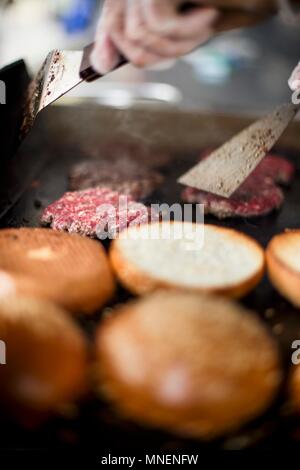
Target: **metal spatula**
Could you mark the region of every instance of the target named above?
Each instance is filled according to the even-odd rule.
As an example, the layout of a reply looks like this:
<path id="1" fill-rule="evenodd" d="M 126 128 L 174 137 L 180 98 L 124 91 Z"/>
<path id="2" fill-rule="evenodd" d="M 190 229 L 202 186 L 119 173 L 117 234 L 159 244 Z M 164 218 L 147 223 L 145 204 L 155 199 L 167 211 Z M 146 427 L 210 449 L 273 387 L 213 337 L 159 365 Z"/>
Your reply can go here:
<path id="1" fill-rule="evenodd" d="M 265 156 L 273 147 L 289 124 L 298 112 L 300 106 L 291 103 L 283 105 L 267 116 L 256 122 L 236 136 L 198 164 L 185 174 L 179 178 L 178 183 L 215 194 L 220 196 L 229 198 L 239 187 L 252 172 Z"/>
<path id="2" fill-rule="evenodd" d="M 21 130 L 20 134 L 22 139 L 30 131 L 35 119 L 39 112 L 78 85 L 83 81 L 91 82 L 101 76 L 93 70 L 89 59 L 93 44 L 90 44 L 81 51 L 71 51 L 53 50 L 47 57 L 43 65 L 37 75 L 30 84 L 25 94 L 24 101 L 23 121 L 21 125 Z M 119 61 L 115 69 L 127 63 L 127 61 L 124 57 L 120 56 Z"/>
<path id="3" fill-rule="evenodd" d="M 92 81 L 100 77 L 92 68 L 89 59 L 93 43 L 81 51 L 68 51 L 54 50 L 49 54 L 36 78 L 32 82 L 25 97 L 24 117 L 21 129 L 21 139 L 25 136 L 31 128 L 38 113 L 47 106 L 65 94 L 83 81 Z M 247 5 L 243 6 L 234 3 L 228 7 L 228 2 L 220 0 L 218 6 L 223 12 L 224 18 L 233 13 L 240 13 L 257 17 L 258 20 L 265 11 L 257 11 L 249 9 Z M 183 15 L 190 14 L 193 8 L 199 8 L 199 1 L 188 0 L 178 4 L 178 13 Z M 115 69 L 125 64 L 127 60 L 121 56 Z"/>

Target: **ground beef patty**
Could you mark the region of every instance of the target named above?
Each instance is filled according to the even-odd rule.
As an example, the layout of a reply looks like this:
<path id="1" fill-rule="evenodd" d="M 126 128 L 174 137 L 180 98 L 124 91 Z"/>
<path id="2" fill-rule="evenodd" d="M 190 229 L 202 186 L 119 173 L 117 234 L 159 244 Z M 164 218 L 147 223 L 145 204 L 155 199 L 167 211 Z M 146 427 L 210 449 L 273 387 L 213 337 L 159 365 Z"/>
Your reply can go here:
<path id="1" fill-rule="evenodd" d="M 155 213 L 144 205 L 133 200 L 131 196 L 126 195 L 113 191 L 109 188 L 95 188 L 81 191 L 66 193 L 63 197 L 46 208 L 43 213 L 41 219 L 42 224 L 49 225 L 55 230 L 62 231 L 66 231 L 96 238 L 106 238 L 108 234 L 112 237 L 117 233 L 131 225 L 138 225 L 149 221 L 151 216 L 155 221 L 158 218 Z"/>
<path id="2" fill-rule="evenodd" d="M 89 188 L 102 187 L 109 187 L 113 190 L 119 191 L 120 193 L 130 195 L 136 199 L 143 199 L 150 195 L 163 181 L 163 176 L 156 171 L 151 170 L 126 157 L 125 159 L 109 162 L 101 160 L 87 160 L 73 166 L 69 176 L 69 185 L 71 190 L 81 190 Z"/>
<path id="3" fill-rule="evenodd" d="M 287 185 L 292 181 L 295 170 L 294 166 L 288 161 L 281 157 L 273 155 L 268 155 L 264 159 L 230 199 L 225 198 L 192 188 L 186 188 L 182 193 L 182 201 L 190 203 L 195 203 L 204 204 L 205 214 L 212 214 L 221 219 L 231 217 L 253 217 L 266 215 L 272 211 L 281 207 L 284 200 L 284 195 L 282 190 L 277 184 Z M 207 158 L 207 153 L 206 156 L 201 158 Z"/>

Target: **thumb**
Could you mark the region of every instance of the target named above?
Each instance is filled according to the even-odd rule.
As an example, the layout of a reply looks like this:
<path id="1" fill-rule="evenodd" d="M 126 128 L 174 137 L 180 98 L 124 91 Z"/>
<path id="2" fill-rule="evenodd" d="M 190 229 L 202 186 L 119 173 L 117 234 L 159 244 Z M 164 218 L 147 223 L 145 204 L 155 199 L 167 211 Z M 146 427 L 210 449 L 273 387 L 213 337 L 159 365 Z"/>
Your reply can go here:
<path id="1" fill-rule="evenodd" d="M 118 62 L 119 58 L 119 53 L 112 40 L 106 32 L 102 31 L 96 38 L 95 45 L 90 57 L 91 63 L 94 69 L 99 73 L 103 75 L 109 72 L 115 68 Z"/>

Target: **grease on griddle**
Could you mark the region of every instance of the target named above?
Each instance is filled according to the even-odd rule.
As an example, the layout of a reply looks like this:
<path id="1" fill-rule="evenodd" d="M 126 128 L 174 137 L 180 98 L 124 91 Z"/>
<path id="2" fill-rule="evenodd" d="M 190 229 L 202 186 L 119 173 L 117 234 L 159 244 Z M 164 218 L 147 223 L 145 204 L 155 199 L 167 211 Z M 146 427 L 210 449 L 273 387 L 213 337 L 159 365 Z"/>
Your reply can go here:
<path id="1" fill-rule="evenodd" d="M 52 93 L 48 85 L 54 81 L 57 71 L 57 67 L 59 63 L 61 54 L 57 49 L 49 54 L 43 64 L 35 78 L 30 83 L 25 96 L 24 99 L 23 120 L 20 129 L 19 139 L 23 140 L 31 129 L 35 119 L 40 109 L 40 105 L 43 94 L 43 91 L 46 86 L 48 96 Z M 49 71 L 47 73 L 47 65 L 50 63 Z"/>
<path id="2" fill-rule="evenodd" d="M 43 65 L 37 75 L 32 81 L 29 86 L 24 100 L 25 102 L 23 114 L 23 119 L 20 130 L 20 135 L 19 137 L 21 141 L 28 133 L 32 127 L 35 118 L 37 114 L 41 95 L 44 83 L 44 78 L 47 60 L 46 59 Z"/>

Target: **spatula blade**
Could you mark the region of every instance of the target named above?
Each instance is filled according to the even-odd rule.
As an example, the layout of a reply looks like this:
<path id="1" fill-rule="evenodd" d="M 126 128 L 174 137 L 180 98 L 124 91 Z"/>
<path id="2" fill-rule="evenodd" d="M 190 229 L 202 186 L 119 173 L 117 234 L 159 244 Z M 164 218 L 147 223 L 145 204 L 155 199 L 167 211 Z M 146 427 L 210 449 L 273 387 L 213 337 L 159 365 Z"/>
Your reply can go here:
<path id="1" fill-rule="evenodd" d="M 44 84 L 41 95 L 39 107 L 38 111 L 40 111 L 44 108 L 58 99 L 83 81 L 79 74 L 81 61 L 82 61 L 83 53 L 82 51 L 64 51 L 54 50 L 48 57 L 46 66 Z"/>
<path id="2" fill-rule="evenodd" d="M 25 137 L 30 130 L 38 113 L 47 106 L 52 103 L 72 89 L 83 81 L 80 75 L 80 67 L 83 56 L 83 51 L 68 51 L 52 50 L 48 55 L 37 75 L 32 81 L 29 86 L 25 97 L 25 101 L 23 113 L 23 122 L 21 126 L 20 137 L 21 141 Z"/>
<path id="3" fill-rule="evenodd" d="M 34 79 L 30 84 L 24 98 L 23 115 L 23 119 L 20 131 L 20 141 L 26 136 L 31 129 L 35 119 L 40 111 L 64 95 L 85 80 L 89 82 L 102 77 L 99 73 L 94 70 L 90 61 L 90 55 L 94 45 L 93 43 L 87 46 L 81 51 L 63 51 L 56 49 L 49 53 L 43 65 Z M 114 70 L 128 63 L 127 59 L 120 55 Z"/>
<path id="4" fill-rule="evenodd" d="M 178 182 L 184 185 L 188 186 L 224 197 L 229 198 L 239 187 L 252 172 L 265 156 L 274 146 L 288 125 L 295 116 L 299 108 L 293 104 L 289 103 L 282 106 L 264 118 L 256 122 L 236 136 L 179 178 Z"/>

